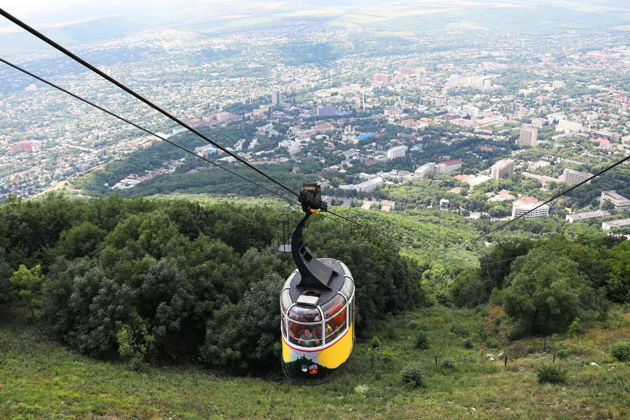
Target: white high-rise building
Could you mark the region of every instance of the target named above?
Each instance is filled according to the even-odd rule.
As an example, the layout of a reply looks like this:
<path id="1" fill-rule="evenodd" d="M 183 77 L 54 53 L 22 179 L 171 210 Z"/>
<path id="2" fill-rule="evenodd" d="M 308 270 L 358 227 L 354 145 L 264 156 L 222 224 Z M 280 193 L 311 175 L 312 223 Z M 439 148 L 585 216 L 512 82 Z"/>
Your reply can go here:
<path id="1" fill-rule="evenodd" d="M 621 228 L 630 226 L 630 218 L 625 218 L 627 219 L 619 219 L 607 221 L 602 223 L 602 230 L 609 230 L 617 228 Z"/>
<path id="2" fill-rule="evenodd" d="M 417 168 L 414 172 L 423 178 L 428 174 L 435 171 L 436 165 L 434 162 L 429 162 Z"/>
<path id="3" fill-rule="evenodd" d="M 271 97 L 271 104 L 272 106 L 276 106 L 280 105 L 280 92 L 278 91 L 273 91 Z"/>
<path id="4" fill-rule="evenodd" d="M 514 201 L 512 209 L 512 220 L 520 216 L 537 207 L 540 203 L 536 198 L 532 197 L 525 197 L 518 200 Z M 522 217 L 524 218 L 528 218 L 549 217 L 549 205 L 542 205 L 542 206 Z"/>
<path id="5" fill-rule="evenodd" d="M 386 154 L 388 160 L 392 160 L 403 157 L 406 155 L 406 151 L 409 150 L 407 146 L 401 145 L 403 146 L 397 146 L 389 149 Z"/>
<path id="6" fill-rule="evenodd" d="M 448 174 L 454 172 L 458 170 L 462 167 L 462 161 L 459 159 L 451 159 L 453 160 L 444 161 L 437 164 L 435 168 L 438 174 Z"/>
<path id="7" fill-rule="evenodd" d="M 383 177 L 377 177 L 372 179 L 371 179 L 358 184 L 340 185 L 339 184 L 339 188 L 343 190 L 355 190 L 361 192 L 371 192 L 383 186 L 384 182 Z"/>
<path id="8" fill-rule="evenodd" d="M 566 168 L 558 179 L 563 182 L 565 182 L 571 185 L 579 183 L 587 179 L 593 175 L 589 173 L 585 173 Z"/>
<path id="9" fill-rule="evenodd" d="M 616 210 L 630 210 L 630 200 L 617 193 L 615 190 L 611 190 L 607 191 L 602 191 L 600 200 L 603 205 L 603 201 L 610 201 L 613 205 Z"/>
<path id="10" fill-rule="evenodd" d="M 491 178 L 497 179 L 511 175 L 514 171 L 515 165 L 513 160 L 509 159 L 503 159 L 505 160 L 500 160 L 494 164 L 491 168 Z"/>
<path id="11" fill-rule="evenodd" d="M 533 147 L 537 145 L 537 128 L 530 126 L 522 126 L 520 130 L 520 136 L 517 144 Z"/>

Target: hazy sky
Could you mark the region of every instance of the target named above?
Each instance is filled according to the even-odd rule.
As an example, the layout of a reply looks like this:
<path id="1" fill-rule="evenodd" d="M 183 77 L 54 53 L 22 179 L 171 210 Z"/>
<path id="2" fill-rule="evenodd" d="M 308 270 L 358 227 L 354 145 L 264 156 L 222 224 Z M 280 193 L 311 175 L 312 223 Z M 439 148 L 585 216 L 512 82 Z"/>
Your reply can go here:
<path id="1" fill-rule="evenodd" d="M 258 14 L 274 13 L 278 11 L 299 10 L 330 6 L 358 6 L 359 10 L 365 5 L 387 8 L 392 6 L 429 7 L 513 6 L 555 5 L 593 11 L 609 9 L 628 12 L 630 8 L 630 0 L 131 0 L 0 0 L 0 7 L 41 29 L 52 26 L 81 21 L 104 16 L 132 16 L 147 24 L 159 24 L 203 16 L 214 15 L 221 16 L 245 13 Z M 13 25 L 0 17 L 0 33 L 19 31 Z"/>
<path id="2" fill-rule="evenodd" d="M 0 7 L 19 18 L 24 20 L 28 23 L 38 24 L 40 28 L 47 25 L 62 24 L 102 16 L 115 15 L 140 14 L 150 16 L 161 15 L 166 16 L 170 13 L 189 13 L 196 8 L 203 7 L 208 7 L 223 11 L 227 7 L 236 9 L 250 3 L 258 3 L 257 1 L 239 0 L 138 0 L 131 1 L 122 0 L 0 0 Z M 0 17 L 0 27 L 10 27 L 11 23 Z"/>

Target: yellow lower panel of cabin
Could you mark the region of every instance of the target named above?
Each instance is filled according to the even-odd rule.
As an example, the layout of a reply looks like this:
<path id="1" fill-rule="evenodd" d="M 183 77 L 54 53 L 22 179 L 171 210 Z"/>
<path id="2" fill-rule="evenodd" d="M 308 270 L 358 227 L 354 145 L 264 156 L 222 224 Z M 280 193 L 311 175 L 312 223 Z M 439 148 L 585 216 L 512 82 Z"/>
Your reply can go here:
<path id="1" fill-rule="evenodd" d="M 303 352 L 292 348 L 282 339 L 282 358 L 285 363 L 289 363 L 298 359 L 305 357 L 327 368 L 332 369 L 336 368 L 347 360 L 351 353 L 353 348 L 353 329 L 354 325 L 351 325 L 343 337 L 332 345 L 319 352 Z"/>

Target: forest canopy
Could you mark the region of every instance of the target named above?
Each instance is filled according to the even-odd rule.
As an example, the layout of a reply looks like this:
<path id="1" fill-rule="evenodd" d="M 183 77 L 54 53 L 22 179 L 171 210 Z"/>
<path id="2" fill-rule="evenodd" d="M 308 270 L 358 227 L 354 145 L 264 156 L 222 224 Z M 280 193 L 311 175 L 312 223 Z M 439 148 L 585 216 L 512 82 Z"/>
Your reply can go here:
<path id="1" fill-rule="evenodd" d="M 279 342 L 279 314 L 278 295 L 284 280 L 294 269 L 291 258 L 277 252 L 276 209 L 268 207 L 244 207 L 225 203 L 202 206 L 185 200 L 127 199 L 115 195 L 87 201 L 70 200 L 60 195 L 49 195 L 42 199 L 27 201 L 12 200 L 0 208 L 0 301 L 20 300 L 66 345 L 95 357 L 126 360 L 138 363 L 154 360 L 199 360 L 208 365 L 238 371 L 264 371 L 277 366 L 277 346 Z M 385 316 L 406 310 L 423 301 L 417 273 L 409 262 L 399 255 L 399 247 L 391 243 L 377 243 L 351 231 L 348 226 L 318 218 L 307 227 L 315 255 L 334 256 L 348 265 L 357 281 L 358 332 L 365 331 Z"/>

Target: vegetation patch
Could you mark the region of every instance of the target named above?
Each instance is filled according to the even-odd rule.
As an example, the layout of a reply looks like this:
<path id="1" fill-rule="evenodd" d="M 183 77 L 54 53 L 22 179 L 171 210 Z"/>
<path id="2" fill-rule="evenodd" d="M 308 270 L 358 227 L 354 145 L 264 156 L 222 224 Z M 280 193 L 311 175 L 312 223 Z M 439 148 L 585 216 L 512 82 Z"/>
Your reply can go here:
<path id="1" fill-rule="evenodd" d="M 414 388 L 422 387 L 426 386 L 425 385 L 422 372 L 422 365 L 418 362 L 409 362 L 401 371 L 401 377 L 403 384 L 407 385 Z"/>
<path id="2" fill-rule="evenodd" d="M 429 341 L 427 333 L 424 331 L 419 331 L 416 337 L 415 343 L 415 347 L 422 350 L 426 350 L 429 349 Z"/>
<path id="3" fill-rule="evenodd" d="M 566 371 L 556 366 L 550 365 L 543 365 L 536 370 L 537 377 L 539 383 L 544 383 L 561 384 L 566 383 L 567 379 Z"/>
<path id="4" fill-rule="evenodd" d="M 611 352 L 616 359 L 620 361 L 630 361 L 630 341 L 619 341 L 614 344 L 611 348 Z"/>

